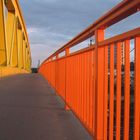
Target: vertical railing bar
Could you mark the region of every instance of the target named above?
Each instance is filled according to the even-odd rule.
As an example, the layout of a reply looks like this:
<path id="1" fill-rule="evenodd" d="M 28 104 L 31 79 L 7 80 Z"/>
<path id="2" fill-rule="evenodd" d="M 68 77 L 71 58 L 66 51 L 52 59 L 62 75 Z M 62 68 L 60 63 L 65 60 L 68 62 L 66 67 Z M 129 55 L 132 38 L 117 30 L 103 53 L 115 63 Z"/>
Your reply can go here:
<path id="1" fill-rule="evenodd" d="M 87 111 L 88 109 L 87 114 L 87 122 L 89 123 L 87 123 L 90 130 L 90 68 L 91 70 L 90 63 L 90 53 L 89 51 L 87 55 L 88 55 L 87 63 L 88 63 L 87 69 L 89 69 L 87 71 L 88 75 L 87 73 L 88 78 L 87 83 L 87 94 L 88 92 L 87 97 Z"/>
<path id="2" fill-rule="evenodd" d="M 68 100 L 70 99 L 69 94 L 69 85 L 70 81 L 69 72 L 70 71 L 69 64 L 70 66 L 69 62 L 69 58 L 67 58 L 67 66 L 66 64 L 67 74 L 66 72 L 68 80 L 67 81 L 66 88 L 67 98 L 67 102 L 68 106 L 70 101 Z"/>
<path id="3" fill-rule="evenodd" d="M 80 76 L 80 92 L 79 90 L 80 96 L 80 118 L 82 121 L 82 112 L 81 114 L 82 110 L 82 78 L 81 74 L 82 70 L 81 71 L 82 67 L 81 64 L 82 66 L 82 62 L 81 58 L 82 54 L 80 54 L 80 72 L 79 70 Z"/>
<path id="4" fill-rule="evenodd" d="M 75 86 L 76 90 L 75 94 L 76 92 L 76 102 L 75 100 L 76 108 L 76 114 L 79 115 L 77 114 L 78 108 L 78 56 L 76 54 L 76 74 L 75 72 L 76 85 Z"/>
<path id="5" fill-rule="evenodd" d="M 120 140 L 121 125 L 121 62 L 122 64 L 121 59 L 121 47 L 122 43 L 118 42 L 120 43 L 117 43 L 117 87 L 116 91 L 117 89 L 116 96 L 116 139 L 119 140 Z"/>
<path id="6" fill-rule="evenodd" d="M 89 95 L 88 88 L 89 90 L 88 83 L 88 62 L 89 64 L 88 57 L 88 52 L 86 52 L 86 96 L 85 94 L 86 98 L 86 123 L 87 127 L 89 127 L 88 122 L 88 108 L 89 110 L 88 105 L 88 95 L 89 97 L 88 93 Z"/>
<path id="7" fill-rule="evenodd" d="M 80 118 L 80 87 L 81 89 L 80 84 L 80 55 L 78 55 L 78 114 Z"/>
<path id="8" fill-rule="evenodd" d="M 93 129 L 93 133 L 95 136 L 95 114 L 96 116 L 95 111 L 95 106 L 96 108 L 95 103 L 95 99 L 96 101 L 95 96 L 95 48 L 93 51 L 92 67 L 93 67 L 92 70 L 93 70 L 92 73 L 92 83 L 93 81 L 92 85 L 93 95 L 92 101 L 93 100 L 92 104 L 93 112 L 93 116 L 92 120 L 93 126 L 92 124 Z"/>
<path id="9" fill-rule="evenodd" d="M 83 121 L 85 125 L 85 53 L 83 53 Z"/>
<path id="10" fill-rule="evenodd" d="M 93 132 L 93 124 L 92 120 L 93 116 L 92 118 L 93 115 L 93 113 L 92 106 L 93 100 L 92 93 L 93 95 L 92 89 L 93 85 L 92 80 L 92 69 L 93 71 L 92 66 L 92 58 L 93 60 L 92 55 L 92 51 L 88 54 L 90 55 L 89 58 L 89 62 L 90 60 L 89 65 L 89 110 L 90 108 L 89 113 L 89 120 L 90 130 L 92 134 Z"/>
<path id="11" fill-rule="evenodd" d="M 84 58 L 85 56 L 84 60 L 85 59 L 84 63 L 85 61 L 84 68 L 85 69 L 84 76 L 84 85 L 85 89 L 84 90 L 84 98 L 85 102 L 84 100 L 85 104 L 85 108 L 84 106 L 85 110 L 84 113 L 85 111 L 85 116 L 84 114 L 85 118 L 85 124 L 87 127 L 87 55 L 86 57 L 87 53 L 84 53 Z"/>
<path id="12" fill-rule="evenodd" d="M 109 102 L 109 140 L 113 140 L 113 133 L 114 119 L 114 44 L 111 44 L 110 47 L 110 95 L 109 99 L 110 97 Z"/>
<path id="13" fill-rule="evenodd" d="M 77 78 L 75 80 L 74 88 L 75 100 L 74 99 L 75 105 L 75 111 L 77 114 Z M 77 57 L 76 55 L 74 58 L 75 61 L 72 62 L 75 64 L 75 68 L 74 77 L 77 77 Z"/>
<path id="14" fill-rule="evenodd" d="M 124 140 L 129 140 L 129 122 L 130 124 L 129 120 L 130 116 L 129 118 L 130 112 L 130 53 L 129 55 L 130 49 L 130 40 L 126 40 L 125 43 L 125 80 L 124 78 L 125 82 L 125 86 L 124 89 L 125 87 L 124 100 Z"/>
<path id="15" fill-rule="evenodd" d="M 83 69 L 83 61 L 84 63 L 83 57 L 83 53 L 82 55 L 82 69 L 81 67 L 82 75 L 81 73 L 82 79 L 81 78 L 82 84 L 82 97 L 81 95 L 82 101 L 82 105 L 81 103 L 82 109 L 82 120 L 84 123 L 83 119 L 84 121 L 83 108 L 83 74 L 84 76 L 83 72 L 84 74 Z"/>
<path id="16" fill-rule="evenodd" d="M 65 59 L 65 109 L 68 110 L 69 110 L 69 107 L 67 105 L 68 101 L 67 103 L 67 95 L 68 97 L 67 92 L 67 80 L 68 82 L 67 73 L 67 61 L 69 54 L 69 48 L 65 50 L 65 55 L 67 56 L 63 59 Z"/>
<path id="17" fill-rule="evenodd" d="M 71 73 L 70 71 L 71 75 L 71 93 L 70 91 L 71 97 L 71 106 L 73 109 L 73 71 L 72 73 L 73 69 L 73 57 L 71 57 Z"/>
<path id="18" fill-rule="evenodd" d="M 77 66 L 78 64 L 77 68 L 78 66 L 77 72 L 78 78 L 78 82 L 77 87 L 78 85 L 77 89 L 78 87 L 77 91 L 77 95 L 78 93 L 77 98 L 77 115 L 80 116 L 79 112 L 80 108 L 80 68 L 79 63 L 80 65 L 79 58 L 79 54 L 77 59 L 78 63 Z"/>
<path id="19" fill-rule="evenodd" d="M 135 83 L 134 92 L 135 90 L 134 97 L 134 104 L 135 102 L 134 109 L 134 115 L 135 113 L 134 118 L 134 140 L 139 140 L 140 138 L 140 133 L 139 135 L 140 129 L 140 119 L 139 121 L 140 117 L 140 111 L 139 107 L 140 108 L 139 104 L 140 100 L 140 72 L 139 74 L 140 70 L 140 37 L 136 37 L 135 40 Z"/>
<path id="20" fill-rule="evenodd" d="M 107 124 L 108 116 L 108 46 L 104 46 L 104 52 L 105 50 L 104 57 L 104 113 L 103 111 L 104 115 L 104 140 L 107 140 L 107 134 L 108 128 Z"/>

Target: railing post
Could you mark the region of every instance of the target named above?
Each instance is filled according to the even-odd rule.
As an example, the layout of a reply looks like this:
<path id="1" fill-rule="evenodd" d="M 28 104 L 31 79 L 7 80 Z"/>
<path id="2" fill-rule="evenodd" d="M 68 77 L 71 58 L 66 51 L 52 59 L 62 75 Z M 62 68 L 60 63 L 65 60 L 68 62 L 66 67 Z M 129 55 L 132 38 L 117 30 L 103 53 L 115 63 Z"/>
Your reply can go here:
<path id="1" fill-rule="evenodd" d="M 69 56 L 69 48 L 66 48 L 65 53 L 66 57 L 65 58 L 65 108 L 66 110 L 70 110 L 70 109 L 67 105 L 67 56 Z"/>
<path id="2" fill-rule="evenodd" d="M 104 119 L 103 114 L 104 108 L 103 110 L 104 102 L 103 96 L 104 94 L 104 47 L 98 47 L 98 44 L 99 42 L 104 40 L 104 30 L 102 29 L 100 29 L 95 31 L 95 42 L 96 46 L 95 51 L 95 140 L 103 140 L 103 119 Z"/>

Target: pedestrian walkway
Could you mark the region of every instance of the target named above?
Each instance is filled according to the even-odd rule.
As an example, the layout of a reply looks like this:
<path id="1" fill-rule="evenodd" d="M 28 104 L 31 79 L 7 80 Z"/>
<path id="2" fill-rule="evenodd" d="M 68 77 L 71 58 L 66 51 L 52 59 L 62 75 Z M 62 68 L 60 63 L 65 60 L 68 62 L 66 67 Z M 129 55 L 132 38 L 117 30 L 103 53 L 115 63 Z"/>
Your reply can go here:
<path id="1" fill-rule="evenodd" d="M 46 80 L 39 74 L 23 74 L 25 75 L 13 76 L 1 79 L 0 80 L 0 140 L 93 140 L 90 136 L 79 122 L 70 111 L 65 111 L 63 102 L 60 97 L 56 95 L 54 90 L 50 87 Z"/>

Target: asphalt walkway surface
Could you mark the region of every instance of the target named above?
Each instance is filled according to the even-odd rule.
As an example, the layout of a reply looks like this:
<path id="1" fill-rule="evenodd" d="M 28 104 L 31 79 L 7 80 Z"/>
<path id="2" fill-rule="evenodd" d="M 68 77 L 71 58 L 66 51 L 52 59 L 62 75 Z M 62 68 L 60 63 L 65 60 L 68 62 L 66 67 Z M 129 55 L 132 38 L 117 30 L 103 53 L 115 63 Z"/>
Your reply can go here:
<path id="1" fill-rule="evenodd" d="M 84 128 L 71 112 L 72 111 L 65 111 L 63 102 L 60 97 L 56 95 L 54 90 L 50 86 L 46 80 L 39 74 L 24 74 L 26 75 L 21 75 L 8 77 L 0 79 L 0 140 L 93 140 Z"/>

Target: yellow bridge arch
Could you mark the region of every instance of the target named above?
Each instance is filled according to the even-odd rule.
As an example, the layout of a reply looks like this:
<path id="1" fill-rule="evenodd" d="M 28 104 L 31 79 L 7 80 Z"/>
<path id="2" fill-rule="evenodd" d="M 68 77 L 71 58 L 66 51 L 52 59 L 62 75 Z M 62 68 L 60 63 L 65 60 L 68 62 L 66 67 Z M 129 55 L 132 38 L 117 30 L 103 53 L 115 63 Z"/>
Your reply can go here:
<path id="1" fill-rule="evenodd" d="M 31 55 L 29 42 L 25 24 L 21 10 L 19 5 L 18 0 L 0 0 L 0 44 L 0 77 L 3 77 L 9 75 L 20 73 L 25 73 L 30 72 L 31 66 Z"/>

